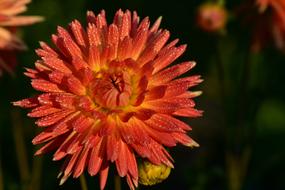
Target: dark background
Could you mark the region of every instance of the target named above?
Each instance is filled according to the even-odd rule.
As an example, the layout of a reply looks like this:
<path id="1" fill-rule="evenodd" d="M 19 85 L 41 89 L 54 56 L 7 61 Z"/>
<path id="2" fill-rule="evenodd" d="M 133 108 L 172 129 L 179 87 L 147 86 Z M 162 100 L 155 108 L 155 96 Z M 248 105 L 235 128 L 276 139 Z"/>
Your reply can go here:
<path id="1" fill-rule="evenodd" d="M 36 93 L 31 87 L 28 79 L 23 76 L 24 67 L 33 67 L 33 63 L 37 58 L 33 50 L 39 47 L 38 41 L 44 41 L 50 43 L 50 37 L 56 30 L 57 25 L 66 27 L 69 22 L 76 19 L 85 24 L 86 10 L 92 10 L 97 13 L 104 8 L 110 23 L 114 14 L 119 8 L 137 11 L 141 18 L 148 16 L 153 23 L 159 16 L 163 16 L 161 27 L 171 31 L 171 39 L 180 38 L 180 44 L 188 44 L 187 52 L 177 61 L 194 60 L 199 64 L 188 74 L 199 74 L 203 76 L 204 82 L 194 89 L 203 90 L 203 96 L 196 98 L 197 108 L 204 110 L 204 116 L 197 119 L 190 119 L 184 120 L 194 127 L 189 135 L 200 144 L 200 148 L 191 149 L 180 146 L 171 149 L 171 153 L 175 160 L 175 168 L 168 179 L 161 184 L 151 187 L 140 187 L 140 189 L 161 189 L 202 190 L 206 189 L 217 190 L 242 190 L 285 189 L 285 114 L 284 87 L 285 55 L 272 46 L 257 53 L 249 53 L 248 48 L 252 34 L 249 28 L 242 28 L 241 20 L 234 16 L 234 9 L 245 1 L 232 0 L 225 3 L 230 13 L 230 19 L 226 29 L 226 34 L 222 36 L 206 33 L 200 30 L 195 22 L 195 16 L 197 8 L 203 1 L 199 0 L 178 0 L 174 1 L 152 0 L 71 0 L 67 1 L 53 0 L 34 0 L 29 6 L 28 15 L 40 15 L 45 17 L 45 22 L 23 28 L 20 34 L 30 49 L 18 55 L 19 64 L 16 73 L 16 77 L 12 77 L 6 74 L 0 80 L 0 139 L 2 170 L 5 190 L 29 189 L 33 190 L 70 189 L 80 189 L 80 182 L 70 178 L 62 187 L 58 186 L 59 181 L 56 177 L 61 166 L 61 161 L 53 162 L 51 154 L 37 158 L 33 157 L 36 148 L 32 145 L 31 141 L 34 135 L 39 132 L 36 128 L 33 120 L 25 116 L 27 111 L 12 107 L 10 102 L 31 96 Z M 89 189 L 99 189 L 98 177 L 91 177 L 85 173 Z M 112 173 L 108 180 L 106 189 L 114 189 Z M 246 67 L 249 73 L 244 83 L 242 83 L 243 72 Z M 28 166 L 21 165 L 25 160 L 19 160 L 19 154 L 27 158 Z M 222 77 L 217 62 L 222 62 L 224 73 Z M 129 189 L 123 180 L 121 189 Z M 22 153 L 23 146 L 27 154 Z M 221 87 L 224 83 L 224 94 Z M 245 91 L 241 90 L 246 85 Z"/>

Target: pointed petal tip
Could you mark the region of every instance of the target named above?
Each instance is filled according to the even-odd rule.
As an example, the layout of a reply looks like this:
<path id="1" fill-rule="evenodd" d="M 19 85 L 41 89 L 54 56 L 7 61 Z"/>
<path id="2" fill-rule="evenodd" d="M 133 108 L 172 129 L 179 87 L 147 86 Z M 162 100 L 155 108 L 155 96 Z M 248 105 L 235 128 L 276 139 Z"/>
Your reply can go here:
<path id="1" fill-rule="evenodd" d="M 25 103 L 24 100 L 17 100 L 19 101 L 12 102 L 10 103 L 14 106 L 23 107 L 25 107 Z"/>
<path id="2" fill-rule="evenodd" d="M 195 67 L 197 63 L 195 62 L 197 61 L 189 61 L 189 64 L 191 64 L 191 69 Z"/>
<path id="3" fill-rule="evenodd" d="M 197 148 L 201 146 L 196 142 L 193 140 L 188 144 L 187 145 L 187 146 L 192 148 L 197 147 Z"/>
<path id="4" fill-rule="evenodd" d="M 58 180 L 62 175 L 63 173 L 64 172 L 60 171 L 57 176 Z"/>
<path id="5" fill-rule="evenodd" d="M 194 96 L 192 97 L 197 97 L 203 94 L 203 92 L 201 91 L 194 91 L 196 92 L 192 92 L 190 93 Z"/>
<path id="6" fill-rule="evenodd" d="M 41 48 L 38 48 L 40 49 L 42 48 L 47 44 L 43 41 L 38 41 L 39 44 Z M 37 50 L 38 50 L 38 49 L 37 49 Z"/>
<path id="7" fill-rule="evenodd" d="M 178 47 L 181 51 L 185 51 L 187 47 L 187 44 L 183 44 Z"/>
<path id="8" fill-rule="evenodd" d="M 167 166 L 171 168 L 172 170 L 174 167 L 173 163 L 169 161 L 167 164 Z"/>
<path id="9" fill-rule="evenodd" d="M 59 34 L 65 31 L 65 28 L 61 26 L 60 27 L 58 24 L 57 29 L 58 34 Z"/>
<path id="10" fill-rule="evenodd" d="M 70 175 L 71 174 L 67 175 L 66 175 L 61 171 L 59 174 L 63 175 L 60 180 L 59 185 L 60 186 L 61 186 L 66 182 Z"/>
<path id="11" fill-rule="evenodd" d="M 66 177 L 62 177 L 60 181 L 59 186 L 62 186 L 65 182 L 67 179 Z"/>
<path id="12" fill-rule="evenodd" d="M 71 23 L 69 23 L 69 25 L 73 25 L 77 23 L 81 23 L 76 19 L 74 19 L 74 21 L 73 19 Z"/>
<path id="13" fill-rule="evenodd" d="M 13 102 L 9 102 L 14 106 L 20 106 L 20 105 L 19 101 L 15 101 Z"/>
<path id="14" fill-rule="evenodd" d="M 38 156 L 41 155 L 41 151 L 40 153 L 39 150 L 35 152 L 34 155 L 34 156 Z"/>
<path id="15" fill-rule="evenodd" d="M 38 143 L 36 137 L 32 140 L 32 144 L 35 145 Z M 35 154 L 36 154 L 36 153 L 35 152 Z"/>
<path id="16" fill-rule="evenodd" d="M 45 18 L 41 16 L 34 16 L 35 20 L 34 19 L 35 23 L 40 22 L 46 21 L 45 20 Z"/>
<path id="17" fill-rule="evenodd" d="M 104 190 L 104 189 L 106 185 L 108 174 L 109 170 L 109 166 L 107 166 L 107 167 L 100 171 L 100 190 Z"/>
<path id="18" fill-rule="evenodd" d="M 192 69 L 196 66 L 197 63 L 194 61 L 189 61 L 181 63 L 181 68 L 183 66 L 187 68 L 188 69 L 184 72 L 186 72 Z M 201 77 L 200 75 L 199 77 Z"/>
<path id="19" fill-rule="evenodd" d="M 32 111 L 31 113 L 28 113 L 27 116 L 29 117 L 33 117 Z"/>
<path id="20" fill-rule="evenodd" d="M 197 84 L 201 83 L 205 80 L 200 78 L 202 76 L 198 75 L 197 78 L 198 79 L 194 82 Z"/>

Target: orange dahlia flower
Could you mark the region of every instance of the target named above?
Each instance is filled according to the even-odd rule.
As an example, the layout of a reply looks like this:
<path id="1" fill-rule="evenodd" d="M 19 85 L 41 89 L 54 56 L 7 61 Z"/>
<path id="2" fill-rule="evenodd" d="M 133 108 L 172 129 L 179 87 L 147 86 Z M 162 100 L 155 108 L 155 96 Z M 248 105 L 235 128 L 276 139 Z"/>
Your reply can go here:
<path id="1" fill-rule="evenodd" d="M 0 3 L 0 74 L 3 69 L 9 71 L 14 66 L 15 62 L 13 57 L 15 57 L 13 51 L 18 50 L 23 50 L 27 48 L 20 38 L 16 36 L 17 27 L 27 25 L 33 24 L 37 22 L 42 21 L 42 17 L 36 16 L 19 16 L 17 15 L 27 10 L 26 4 L 30 3 L 30 0 L 1 0 Z M 9 62 L 8 66 L 6 62 Z M 9 56 L 6 55 L 9 54 Z"/>
<path id="2" fill-rule="evenodd" d="M 39 43 L 42 47 L 35 52 L 42 58 L 35 63 L 35 69 L 27 69 L 26 75 L 31 78 L 33 88 L 44 93 L 35 97 L 22 100 L 14 103 L 14 105 L 33 109 L 27 116 L 39 118 L 35 123 L 45 130 L 33 139 L 33 144 L 47 143 L 34 154 L 39 155 L 56 149 L 52 160 L 66 159 L 60 172 L 61 184 L 71 175 L 75 178 L 79 177 L 85 169 L 93 176 L 100 172 L 100 186 L 103 190 L 106 183 L 110 163 L 115 163 L 119 175 L 126 178 L 131 189 L 138 185 L 138 173 L 136 157 L 142 157 L 157 165 L 164 164 L 173 168 L 171 155 L 163 147 L 172 147 L 179 143 L 191 147 L 199 145 L 188 136 L 186 132 L 191 129 L 187 124 L 175 118 L 176 116 L 191 117 L 201 116 L 201 112 L 194 108 L 195 104 L 192 99 L 201 93 L 188 91 L 189 88 L 201 82 L 200 76 L 193 76 L 175 79 L 180 75 L 190 70 L 196 64 L 192 62 L 185 62 L 169 67 L 185 50 L 186 45 L 176 46 L 178 39 L 167 44 L 170 34 L 167 30 L 159 29 L 161 19 L 158 19 L 150 28 L 150 21 L 146 17 L 141 22 L 135 11 L 132 15 L 130 11 L 123 12 L 119 10 L 116 14 L 112 24 L 108 25 L 103 11 L 96 16 L 92 11 L 87 13 L 87 25 L 86 29 L 76 20 L 70 23 L 68 30 L 58 26 L 57 34 L 52 36 L 54 48 L 43 42 Z"/>

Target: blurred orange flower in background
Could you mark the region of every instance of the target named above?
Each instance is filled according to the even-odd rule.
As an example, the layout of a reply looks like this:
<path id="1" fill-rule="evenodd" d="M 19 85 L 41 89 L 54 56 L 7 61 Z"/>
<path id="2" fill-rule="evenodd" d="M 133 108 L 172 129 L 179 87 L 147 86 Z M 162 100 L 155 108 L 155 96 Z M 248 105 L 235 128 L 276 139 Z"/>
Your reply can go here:
<path id="1" fill-rule="evenodd" d="M 100 188 L 104 189 L 106 182 L 110 163 L 115 163 L 119 175 L 126 178 L 131 189 L 138 185 L 138 177 L 137 156 L 147 159 L 153 164 L 173 167 L 171 156 L 164 147 L 172 147 L 179 143 L 192 148 L 199 145 L 189 137 L 186 132 L 191 130 L 190 126 L 174 117 L 179 116 L 191 118 L 201 116 L 202 112 L 195 109 L 193 98 L 201 94 L 201 92 L 188 91 L 189 88 L 198 84 L 202 81 L 199 75 L 175 79 L 195 66 L 195 62 L 185 62 L 169 67 L 186 50 L 186 45 L 176 46 L 178 40 L 167 43 L 170 36 L 170 31 L 159 29 L 161 17 L 150 27 L 150 22 L 148 18 L 144 18 L 141 22 L 136 12 L 124 11 L 118 10 L 112 24 L 108 25 L 103 11 L 96 16 L 92 11 L 87 13 L 87 25 L 86 29 L 76 20 L 69 24 L 69 31 L 59 26 L 56 35 L 51 36 L 56 48 L 48 46 L 45 42 L 41 42 L 41 48 L 37 50 L 37 54 L 42 58 L 35 63 L 35 69 L 27 69 L 26 75 L 32 78 L 32 84 L 33 88 L 44 93 L 35 97 L 22 100 L 13 104 L 17 106 L 34 109 L 27 115 L 38 119 L 35 123 L 45 130 L 33 139 L 34 144 L 48 143 L 36 152 L 37 155 L 56 150 L 52 160 L 65 159 L 60 175 L 62 177 L 61 184 L 70 176 L 78 178 L 86 168 L 91 176 L 100 173 Z"/>
<path id="2" fill-rule="evenodd" d="M 197 14 L 196 21 L 200 29 L 201 29 L 207 32 L 219 32 L 225 29 L 226 24 L 228 19 L 228 15 L 227 11 L 224 6 L 219 4 L 220 3 L 210 3 L 209 2 L 202 4 L 198 9 Z"/>
<path id="3" fill-rule="evenodd" d="M 25 12 L 27 8 L 26 5 L 32 1 L 29 0 L 1 0 L 0 3 L 0 76 L 3 70 L 11 72 L 11 70 L 14 66 L 16 61 L 15 54 L 15 50 L 22 50 L 26 49 L 24 42 L 18 37 L 16 33 L 17 31 L 17 27 L 27 25 L 33 24 L 39 22 L 43 20 L 43 18 L 39 16 L 18 16 L 18 14 Z"/>
<path id="4" fill-rule="evenodd" d="M 276 47 L 282 51 L 285 51 L 285 0 L 251 0 L 253 1 L 246 2 L 242 8 L 240 12 L 242 15 L 246 15 L 246 21 L 248 25 L 253 26 L 253 37 L 252 50 L 257 52 L 259 51 L 273 42 Z"/>
<path id="5" fill-rule="evenodd" d="M 285 1 L 283 0 L 257 0 L 257 4 L 259 8 L 260 13 L 263 14 L 268 14 L 269 18 L 271 19 L 267 22 L 272 26 L 268 28 L 272 31 L 271 32 L 272 36 L 276 46 L 280 49 L 284 51 L 285 49 Z"/>

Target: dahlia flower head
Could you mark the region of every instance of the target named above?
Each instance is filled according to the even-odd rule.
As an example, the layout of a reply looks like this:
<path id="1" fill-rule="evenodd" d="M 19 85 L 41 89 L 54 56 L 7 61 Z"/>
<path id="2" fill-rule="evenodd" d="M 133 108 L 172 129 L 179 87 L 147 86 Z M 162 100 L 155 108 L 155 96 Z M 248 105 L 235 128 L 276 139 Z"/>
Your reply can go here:
<path id="1" fill-rule="evenodd" d="M 170 31 L 159 29 L 161 17 L 151 26 L 147 17 L 141 21 L 136 12 L 117 10 L 112 24 L 108 25 L 105 16 L 104 9 L 97 16 L 92 12 L 87 12 L 87 27 L 83 27 L 77 19 L 70 23 L 68 30 L 58 26 L 57 35 L 51 35 L 55 47 L 48 46 L 45 42 L 40 42 L 41 48 L 35 51 L 41 59 L 35 62 L 35 69 L 27 69 L 25 75 L 31 78 L 31 83 L 34 89 L 43 93 L 34 97 L 15 102 L 14 105 L 32 109 L 28 116 L 39 119 L 35 123 L 44 130 L 32 140 L 33 144 L 47 143 L 34 154 L 39 155 L 55 150 L 53 160 L 66 159 L 59 175 L 61 178 L 60 185 L 70 176 L 79 177 L 86 169 L 91 176 L 100 174 L 100 188 L 104 189 L 106 182 L 110 164 L 114 162 L 119 176 L 126 177 L 130 189 L 134 189 L 138 184 L 138 173 L 137 158 L 149 160 L 152 164 L 173 167 L 173 160 L 165 147 L 172 147 L 179 143 L 189 147 L 194 147 L 199 145 L 187 135 L 187 131 L 192 130 L 190 126 L 176 118 L 180 116 L 185 117 L 196 117 L 201 116 L 202 112 L 194 108 L 195 104 L 193 98 L 202 93 L 198 91 L 188 91 L 189 88 L 194 86 L 201 82 L 200 76 L 190 76 L 177 79 L 178 76 L 185 73 L 194 67 L 195 63 L 187 61 L 168 67 L 186 50 L 186 45 L 176 46 L 178 40 L 167 43 L 170 36 Z"/>
<path id="2" fill-rule="evenodd" d="M 11 71 L 15 64 L 15 58 L 14 51 L 25 50 L 26 47 L 23 41 L 16 35 L 17 27 L 27 25 L 33 24 L 39 22 L 43 20 L 43 18 L 39 16 L 18 16 L 18 14 L 25 12 L 27 9 L 26 5 L 32 1 L 30 0 L 1 0 L 0 3 L 0 75 L 2 72 L 2 70 Z"/>
<path id="3" fill-rule="evenodd" d="M 252 12 L 256 12 L 256 15 L 252 16 L 249 20 L 251 20 L 249 24 L 253 26 L 253 42 L 252 49 L 257 52 L 259 51 L 273 42 L 276 47 L 281 50 L 285 52 L 285 0 L 251 0 L 247 6 L 252 7 L 256 10 L 252 11 L 254 9 L 249 8 L 247 11 L 249 16 Z"/>

